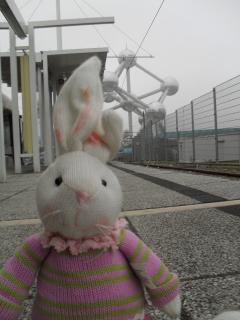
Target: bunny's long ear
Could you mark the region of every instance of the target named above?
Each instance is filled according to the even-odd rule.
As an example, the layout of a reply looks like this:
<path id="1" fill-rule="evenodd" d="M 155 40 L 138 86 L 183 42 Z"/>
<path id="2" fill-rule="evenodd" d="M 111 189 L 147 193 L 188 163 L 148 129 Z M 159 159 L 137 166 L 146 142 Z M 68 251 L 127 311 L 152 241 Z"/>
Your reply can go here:
<path id="1" fill-rule="evenodd" d="M 98 126 L 91 134 L 84 145 L 84 151 L 85 151 L 105 163 L 114 158 L 118 151 L 120 147 L 122 137 L 123 129 L 123 125 L 122 120 L 115 111 L 107 110 L 102 113 L 102 118 L 101 118 Z"/>
<path id="2" fill-rule="evenodd" d="M 102 86 L 99 75 L 101 67 L 101 61 L 96 57 L 92 57 L 78 67 L 64 85 L 61 90 L 54 107 L 53 120 L 58 152 L 60 154 L 72 151 L 83 149 L 83 144 L 100 121 L 101 112 L 103 104 L 103 99 Z"/>
<path id="3" fill-rule="evenodd" d="M 103 140 L 108 147 L 110 152 L 109 156 L 109 160 L 113 159 L 117 153 L 120 147 L 123 133 L 123 125 L 122 118 L 120 118 L 116 112 L 111 110 L 107 110 L 103 112 L 102 119 L 102 124 L 104 131 Z"/>

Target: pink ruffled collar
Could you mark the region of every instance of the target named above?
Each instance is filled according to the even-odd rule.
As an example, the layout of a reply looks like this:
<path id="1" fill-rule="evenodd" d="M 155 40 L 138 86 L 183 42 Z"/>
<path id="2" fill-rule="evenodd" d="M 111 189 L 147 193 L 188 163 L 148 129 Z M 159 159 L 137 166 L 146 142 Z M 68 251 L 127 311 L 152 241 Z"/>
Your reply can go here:
<path id="1" fill-rule="evenodd" d="M 99 235 L 87 238 L 76 240 L 70 239 L 66 239 L 61 236 L 57 234 L 45 231 L 40 236 L 42 246 L 45 248 L 53 247 L 57 252 L 62 252 L 68 249 L 72 255 L 77 255 L 86 252 L 90 250 L 98 250 L 100 249 L 105 251 L 108 249 L 117 250 L 119 243 L 118 243 L 120 231 L 127 225 L 127 221 L 124 219 L 118 219 L 115 224 L 109 231 L 107 228 L 103 235 Z"/>

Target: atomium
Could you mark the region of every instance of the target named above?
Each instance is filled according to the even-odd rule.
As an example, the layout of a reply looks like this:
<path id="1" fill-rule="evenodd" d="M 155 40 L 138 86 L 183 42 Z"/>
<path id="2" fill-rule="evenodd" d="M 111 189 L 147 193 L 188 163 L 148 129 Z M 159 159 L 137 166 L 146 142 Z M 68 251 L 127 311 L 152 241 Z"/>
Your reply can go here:
<path id="1" fill-rule="evenodd" d="M 114 71 L 105 71 L 103 80 L 104 100 L 107 104 L 116 101 L 118 104 L 111 108 L 112 110 L 122 109 L 128 113 L 129 121 L 129 132 L 133 132 L 132 119 L 132 113 L 139 115 L 139 123 L 143 126 L 143 115 L 144 113 L 146 123 L 152 122 L 153 124 L 164 120 L 166 115 L 166 109 L 163 103 L 167 96 L 171 96 L 177 93 L 179 86 L 177 80 L 171 77 L 167 77 L 163 79 L 159 77 L 138 63 L 137 58 L 134 52 L 127 48 L 120 52 L 118 59 L 118 68 Z M 153 78 L 158 82 L 158 86 L 155 90 L 146 93 L 140 96 L 136 96 L 131 92 L 130 71 L 133 68 L 137 68 L 149 76 Z M 119 79 L 125 69 L 126 74 L 127 90 L 125 90 L 119 86 Z M 159 95 L 153 103 L 149 104 L 143 101 L 144 99 L 157 94 Z"/>

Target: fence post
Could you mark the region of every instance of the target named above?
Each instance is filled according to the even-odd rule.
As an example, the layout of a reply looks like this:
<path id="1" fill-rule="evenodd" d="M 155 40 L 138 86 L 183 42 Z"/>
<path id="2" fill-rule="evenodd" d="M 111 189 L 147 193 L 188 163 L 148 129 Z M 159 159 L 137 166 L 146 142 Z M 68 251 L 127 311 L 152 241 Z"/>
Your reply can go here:
<path id="1" fill-rule="evenodd" d="M 151 145 L 150 155 L 150 159 L 151 161 L 155 160 L 153 158 L 154 151 L 153 138 L 153 123 L 151 119 L 150 124 L 150 130 L 151 128 L 150 133 L 151 133 L 150 136 L 151 141 L 150 145 Z"/>
<path id="2" fill-rule="evenodd" d="M 134 153 L 134 139 L 132 135 L 131 140 L 132 154 L 131 159 L 132 163 L 134 160 L 134 156 L 135 158 Z"/>
<path id="3" fill-rule="evenodd" d="M 145 112 L 143 112 L 143 140 L 144 138 L 143 145 L 144 148 L 143 161 L 147 160 L 146 159 L 146 129 L 145 116 Z"/>
<path id="4" fill-rule="evenodd" d="M 217 107 L 216 94 L 216 90 L 217 89 L 213 88 L 213 97 L 214 113 L 214 123 L 215 139 L 215 158 L 217 163 L 219 160 L 219 156 L 218 139 L 218 131 L 217 114 Z"/>
<path id="5" fill-rule="evenodd" d="M 176 117 L 176 130 L 177 144 L 177 162 L 181 161 L 180 160 L 179 153 L 179 135 L 178 120 L 178 110 L 175 111 Z"/>
<path id="6" fill-rule="evenodd" d="M 196 156 L 195 145 L 195 133 L 194 118 L 194 105 L 192 100 L 191 103 L 191 111 L 192 127 L 192 143 L 193 159 L 193 164 L 196 160 Z"/>
<path id="7" fill-rule="evenodd" d="M 5 152 L 4 133 L 4 116 L 3 105 L 2 86 L 2 64 L 1 55 L 0 57 L 0 182 L 5 182 L 6 180 L 6 165 Z"/>
<path id="8" fill-rule="evenodd" d="M 168 155 L 167 148 L 168 148 L 167 137 L 166 122 L 166 117 L 165 115 L 164 122 L 164 161 L 167 161 L 168 159 L 167 153 Z"/>

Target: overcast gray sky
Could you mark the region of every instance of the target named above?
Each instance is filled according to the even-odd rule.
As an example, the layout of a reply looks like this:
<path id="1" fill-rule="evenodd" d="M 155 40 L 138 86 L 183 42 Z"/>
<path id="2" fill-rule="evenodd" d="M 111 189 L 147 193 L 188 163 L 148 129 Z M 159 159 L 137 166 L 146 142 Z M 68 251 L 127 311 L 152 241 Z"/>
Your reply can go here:
<path id="1" fill-rule="evenodd" d="M 143 47 L 153 55 L 154 59 L 139 59 L 138 62 L 162 78 L 169 76 L 175 77 L 180 85 L 179 92 L 174 96 L 167 98 L 165 102 L 168 114 L 187 103 L 191 100 L 207 92 L 220 83 L 240 74 L 240 0 L 166 0 L 145 41 Z M 85 0 L 89 5 L 94 6 L 103 16 L 114 16 L 117 25 L 133 38 L 140 43 L 162 0 Z M 63 29 L 63 48 L 68 49 L 106 46 L 106 44 L 96 32 L 93 27 L 69 27 Z M 42 0 L 37 10 L 32 14 L 40 0 L 15 0 L 26 20 L 42 20 L 55 18 L 55 0 Z M 127 46 L 131 50 L 136 51 L 138 46 L 129 40 L 111 25 L 97 27 L 111 47 L 109 55 L 114 56 L 113 52 L 118 53 Z M 99 16 L 81 0 L 61 0 L 62 12 L 62 18 L 78 18 L 86 16 Z M 133 70 L 132 75 L 132 89 L 134 93 L 139 94 L 155 89 L 158 84 L 142 72 Z M 56 33 L 54 29 L 38 30 L 36 45 L 38 50 L 45 50 L 56 49 Z M 1 32 L 0 41 L 0 51 L 6 51 L 9 47 L 6 32 Z M 114 70 L 117 66 L 117 59 L 107 59 L 107 70 Z M 124 118 L 125 127 L 127 127 L 127 117 L 123 111 L 119 111 Z M 134 131 L 138 129 L 137 119 L 134 115 Z M 140 50 L 138 55 L 147 55 L 144 51 Z"/>

